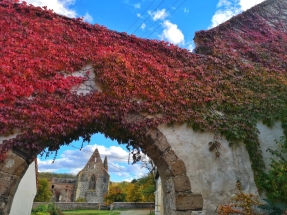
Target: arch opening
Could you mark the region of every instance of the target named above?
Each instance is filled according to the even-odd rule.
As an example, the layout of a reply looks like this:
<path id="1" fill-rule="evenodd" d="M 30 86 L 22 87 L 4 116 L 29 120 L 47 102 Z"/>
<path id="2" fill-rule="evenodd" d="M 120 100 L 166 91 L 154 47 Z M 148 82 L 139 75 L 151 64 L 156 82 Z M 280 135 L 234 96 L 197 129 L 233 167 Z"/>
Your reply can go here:
<path id="1" fill-rule="evenodd" d="M 116 139 L 119 143 L 128 145 L 126 147 L 132 147 L 131 143 L 136 143 L 137 138 L 141 138 L 141 143 L 144 139 L 144 144 L 133 147 L 136 149 L 140 149 L 152 159 L 158 171 L 158 173 L 161 179 L 164 208 L 164 214 L 176 214 L 184 211 L 188 212 L 202 209 L 202 197 L 193 195 L 192 192 L 189 179 L 186 175 L 186 168 L 184 163 L 171 148 L 165 136 L 156 128 L 143 128 L 139 136 L 129 133 L 123 135 L 122 128 L 117 131 L 118 126 L 117 123 L 115 127 L 110 126 L 111 129 L 107 132 L 106 136 Z M 6 195 L 8 197 L 4 205 L 0 210 L 4 214 L 8 214 L 13 198 L 15 192 L 21 178 L 24 174 L 29 165 L 35 157 L 35 152 L 17 148 L 14 151 L 10 150 L 6 159 L 0 168 L 4 167 L 10 159 L 19 160 L 15 166 L 15 171 L 10 173 L 14 174 L 16 179 L 9 184 L 10 193 L 0 193 L 0 196 Z M 133 114 L 128 117 L 134 121 L 146 120 L 146 118 L 138 114 Z M 95 174 L 89 178 L 89 189 L 95 189 Z M 139 158 L 137 153 L 133 157 L 135 161 Z M 80 176 L 80 180 L 85 181 L 84 176 Z M 193 202 L 196 204 L 189 204 Z M 81 130 L 85 132 L 85 129 Z M 42 152 L 38 152 L 39 155 Z"/>
<path id="2" fill-rule="evenodd" d="M 96 184 L 95 175 L 93 174 L 90 179 L 89 184 L 89 189 L 94 190 L 95 190 Z"/>

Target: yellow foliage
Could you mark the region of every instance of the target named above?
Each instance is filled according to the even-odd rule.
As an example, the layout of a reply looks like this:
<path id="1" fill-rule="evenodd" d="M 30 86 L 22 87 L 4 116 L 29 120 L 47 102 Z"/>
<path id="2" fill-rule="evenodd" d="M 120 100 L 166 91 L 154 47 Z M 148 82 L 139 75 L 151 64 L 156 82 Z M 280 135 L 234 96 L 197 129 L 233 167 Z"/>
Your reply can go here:
<path id="1" fill-rule="evenodd" d="M 236 187 L 237 187 L 237 191 L 236 195 L 232 197 L 229 204 L 225 205 L 219 205 L 217 209 L 218 214 L 221 215 L 237 214 L 248 215 L 260 215 L 260 214 L 255 212 L 254 210 L 260 203 L 257 196 L 253 194 L 246 194 L 242 192 L 242 190 L 240 182 L 237 182 Z"/>

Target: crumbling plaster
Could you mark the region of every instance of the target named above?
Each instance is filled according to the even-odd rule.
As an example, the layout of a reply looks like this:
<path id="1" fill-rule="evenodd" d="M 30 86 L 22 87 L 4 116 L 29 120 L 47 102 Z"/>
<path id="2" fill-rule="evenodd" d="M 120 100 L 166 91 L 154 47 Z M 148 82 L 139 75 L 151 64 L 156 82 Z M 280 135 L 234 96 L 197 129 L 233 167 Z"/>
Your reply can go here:
<path id="1" fill-rule="evenodd" d="M 201 194 L 204 199 L 203 210 L 208 214 L 214 213 L 218 205 L 227 203 L 230 198 L 236 191 L 236 183 L 238 179 L 241 182 L 244 192 L 249 193 L 258 194 L 254 179 L 253 173 L 249 156 L 244 144 L 238 144 L 230 146 L 228 141 L 222 136 L 220 141 L 221 145 L 219 149 L 220 157 L 216 158 L 215 153 L 209 151 L 209 147 L 208 143 L 214 140 L 214 133 L 210 131 L 202 132 L 195 132 L 189 126 L 185 125 L 168 126 L 164 125 L 159 126 L 159 130 L 165 135 L 172 149 L 183 161 L 187 167 L 186 174 L 190 180 L 192 193 L 197 194 Z M 260 122 L 256 125 L 259 131 L 259 140 L 264 162 L 269 166 L 271 154 L 265 150 L 269 148 L 275 149 L 277 146 L 274 140 L 279 140 L 283 133 L 280 123 L 276 123 L 273 128 L 268 128 Z"/>

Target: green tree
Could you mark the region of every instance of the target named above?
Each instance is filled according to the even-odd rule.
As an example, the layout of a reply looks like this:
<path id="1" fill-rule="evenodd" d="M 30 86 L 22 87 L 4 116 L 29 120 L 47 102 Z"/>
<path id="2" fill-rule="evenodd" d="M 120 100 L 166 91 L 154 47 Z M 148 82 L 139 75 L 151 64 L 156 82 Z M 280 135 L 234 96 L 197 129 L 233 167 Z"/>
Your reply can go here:
<path id="1" fill-rule="evenodd" d="M 281 150 L 274 150 L 270 149 L 266 150 L 269 151 L 274 157 L 270 160 L 272 161 L 270 165 L 271 169 L 266 173 L 262 173 L 262 175 L 260 178 L 259 185 L 262 190 L 265 190 L 267 198 L 272 202 L 285 203 L 286 205 L 287 201 L 287 139 L 284 137 L 282 137 L 281 140 L 276 142 L 280 149 Z"/>
<path id="2" fill-rule="evenodd" d="M 153 202 L 155 199 L 154 193 L 156 189 L 155 182 L 152 174 L 151 173 L 137 180 L 137 183 L 140 188 L 141 186 L 141 190 L 142 200 L 144 202 Z"/>
<path id="3" fill-rule="evenodd" d="M 45 202 L 50 201 L 52 194 L 51 190 L 50 192 L 49 184 L 48 180 L 45 178 L 39 178 L 38 181 L 38 189 L 37 194 L 34 200 L 36 202 Z"/>
<path id="4" fill-rule="evenodd" d="M 110 204 L 114 202 L 125 202 L 126 200 L 126 194 L 124 193 L 123 192 L 120 186 L 120 184 L 114 183 L 115 184 L 111 184 L 109 189 L 109 193 L 105 196 L 105 202 L 106 204 Z"/>
<path id="5" fill-rule="evenodd" d="M 141 202 L 143 199 L 142 193 L 141 190 L 142 192 L 142 187 L 137 183 L 133 184 L 135 183 L 130 183 L 127 189 L 127 201 L 130 202 Z"/>

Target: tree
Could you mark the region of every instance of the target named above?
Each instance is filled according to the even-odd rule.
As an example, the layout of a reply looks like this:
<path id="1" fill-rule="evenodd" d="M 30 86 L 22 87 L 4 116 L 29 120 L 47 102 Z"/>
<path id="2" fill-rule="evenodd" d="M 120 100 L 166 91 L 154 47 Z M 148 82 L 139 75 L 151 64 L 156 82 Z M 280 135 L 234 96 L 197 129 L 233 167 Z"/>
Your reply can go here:
<path id="1" fill-rule="evenodd" d="M 125 202 L 126 200 L 126 195 L 122 190 L 119 185 L 119 184 L 114 183 L 110 185 L 109 193 L 105 196 L 105 202 L 106 204 L 110 204 L 114 202 Z"/>
<path id="2" fill-rule="evenodd" d="M 127 201 L 130 202 L 141 202 L 143 199 L 142 193 L 141 192 L 142 188 L 137 182 L 136 184 L 130 183 L 127 190 Z"/>
<path id="3" fill-rule="evenodd" d="M 45 202 L 50 201 L 52 194 L 52 193 L 49 188 L 49 183 L 47 179 L 45 178 L 39 178 L 38 183 L 38 189 L 37 194 L 34 200 L 36 202 Z"/>

